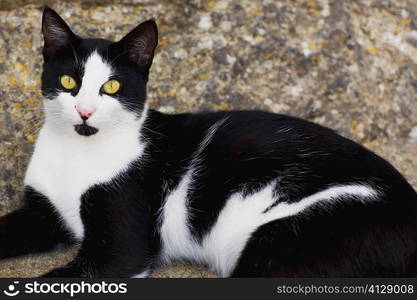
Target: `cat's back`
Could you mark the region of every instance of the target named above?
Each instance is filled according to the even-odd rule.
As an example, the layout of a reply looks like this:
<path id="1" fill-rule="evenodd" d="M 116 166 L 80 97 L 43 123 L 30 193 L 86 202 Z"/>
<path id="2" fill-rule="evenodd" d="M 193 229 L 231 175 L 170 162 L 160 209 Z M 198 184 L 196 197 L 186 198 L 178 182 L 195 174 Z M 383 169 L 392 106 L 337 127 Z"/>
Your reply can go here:
<path id="1" fill-rule="evenodd" d="M 150 134 L 156 142 L 161 141 L 158 145 L 159 149 L 166 149 L 174 158 L 176 154 L 186 160 L 187 155 L 190 160 L 198 149 L 206 154 L 228 163 L 241 163 L 253 161 L 258 162 L 267 161 L 275 166 L 292 163 L 306 163 L 316 165 L 323 164 L 328 165 L 330 161 L 337 161 L 345 166 L 345 171 L 350 167 L 355 166 L 356 171 L 363 171 L 372 164 L 377 169 L 379 174 L 385 167 L 391 171 L 395 170 L 389 163 L 372 152 L 357 143 L 345 138 L 328 128 L 312 122 L 291 116 L 261 111 L 235 111 L 190 113 L 171 115 L 164 115 L 154 111 L 150 114 L 149 127 L 154 128 Z M 355 165 L 359 160 L 363 166 Z"/>
<path id="2" fill-rule="evenodd" d="M 160 154 L 158 161 L 166 161 L 177 174 L 179 169 L 186 170 L 192 164 L 194 168 L 206 171 L 201 173 L 207 173 L 211 170 L 218 172 L 216 178 L 223 178 L 228 182 L 236 181 L 235 185 L 241 186 L 246 182 L 260 182 L 261 185 L 272 178 L 290 176 L 295 182 L 302 181 L 304 188 L 338 182 L 365 181 L 376 185 L 380 184 L 403 189 L 408 193 L 415 194 L 414 190 L 397 170 L 388 162 L 363 146 L 340 135 L 330 129 L 315 123 L 291 116 L 261 111 L 226 111 L 224 112 L 205 112 L 190 114 L 165 115 L 155 112 L 150 113 L 149 127 L 153 128 L 152 137 Z M 311 192 L 318 188 L 310 188 L 306 192 Z"/>

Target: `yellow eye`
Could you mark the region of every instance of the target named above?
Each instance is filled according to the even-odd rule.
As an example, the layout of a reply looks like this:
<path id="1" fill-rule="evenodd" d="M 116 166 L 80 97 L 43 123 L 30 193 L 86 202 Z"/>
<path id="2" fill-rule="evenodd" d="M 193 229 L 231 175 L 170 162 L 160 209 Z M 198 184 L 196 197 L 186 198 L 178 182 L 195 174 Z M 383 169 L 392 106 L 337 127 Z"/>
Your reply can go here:
<path id="1" fill-rule="evenodd" d="M 77 85 L 77 84 L 74 78 L 68 75 L 62 75 L 60 78 L 60 82 L 62 86 L 66 89 L 70 90 L 74 89 Z"/>
<path id="2" fill-rule="evenodd" d="M 110 80 L 103 84 L 102 88 L 105 93 L 109 94 L 113 94 L 119 91 L 121 85 L 119 81 L 112 79 L 114 80 Z"/>

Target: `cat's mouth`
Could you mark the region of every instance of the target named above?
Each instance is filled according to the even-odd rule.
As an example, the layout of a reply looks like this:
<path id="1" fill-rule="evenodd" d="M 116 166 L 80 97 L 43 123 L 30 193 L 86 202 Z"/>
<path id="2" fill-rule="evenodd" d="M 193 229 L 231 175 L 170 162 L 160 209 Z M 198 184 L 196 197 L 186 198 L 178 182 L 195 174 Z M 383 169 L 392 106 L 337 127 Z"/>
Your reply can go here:
<path id="1" fill-rule="evenodd" d="M 96 134 L 98 131 L 98 129 L 94 127 L 88 125 L 84 122 L 81 124 L 74 125 L 74 128 L 76 132 L 80 135 L 85 136 L 90 136 Z"/>

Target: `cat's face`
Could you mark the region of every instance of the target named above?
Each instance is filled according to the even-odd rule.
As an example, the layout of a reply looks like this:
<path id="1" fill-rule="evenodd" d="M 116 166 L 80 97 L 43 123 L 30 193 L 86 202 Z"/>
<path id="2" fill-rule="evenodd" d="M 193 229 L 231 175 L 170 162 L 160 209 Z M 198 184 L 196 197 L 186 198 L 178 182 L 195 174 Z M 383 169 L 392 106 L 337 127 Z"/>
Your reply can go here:
<path id="1" fill-rule="evenodd" d="M 75 35 L 55 11 L 46 8 L 43 15 L 42 30 L 44 38 L 44 67 L 42 77 L 42 92 L 45 98 L 44 104 L 47 123 L 60 130 L 84 137 L 106 133 L 111 133 L 112 129 L 119 129 L 140 118 L 145 109 L 146 95 L 146 85 L 150 68 L 157 43 L 157 29 L 154 21 L 148 21 L 141 24 L 118 42 L 113 42 L 100 39 L 83 39 Z"/>

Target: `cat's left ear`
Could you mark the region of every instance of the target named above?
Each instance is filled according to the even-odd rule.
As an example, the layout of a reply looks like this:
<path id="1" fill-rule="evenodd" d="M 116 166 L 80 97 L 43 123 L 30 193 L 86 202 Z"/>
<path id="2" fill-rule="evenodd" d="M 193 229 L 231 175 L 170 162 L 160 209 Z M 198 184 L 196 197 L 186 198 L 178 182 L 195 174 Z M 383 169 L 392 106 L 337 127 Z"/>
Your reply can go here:
<path id="1" fill-rule="evenodd" d="M 52 9 L 46 6 L 44 9 L 42 19 L 42 31 L 44 39 L 44 44 L 43 53 L 45 57 L 53 56 L 54 55 L 61 50 L 66 48 L 70 46 L 70 45 L 76 37 L 76 36 L 62 18 Z"/>
<path id="2" fill-rule="evenodd" d="M 158 30 L 155 21 L 152 19 L 142 23 L 135 28 L 119 41 L 115 45 L 121 48 L 122 53 L 127 55 L 130 61 L 136 64 L 139 68 L 147 70 L 151 67 L 154 55 L 154 52 L 158 42 Z"/>

